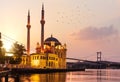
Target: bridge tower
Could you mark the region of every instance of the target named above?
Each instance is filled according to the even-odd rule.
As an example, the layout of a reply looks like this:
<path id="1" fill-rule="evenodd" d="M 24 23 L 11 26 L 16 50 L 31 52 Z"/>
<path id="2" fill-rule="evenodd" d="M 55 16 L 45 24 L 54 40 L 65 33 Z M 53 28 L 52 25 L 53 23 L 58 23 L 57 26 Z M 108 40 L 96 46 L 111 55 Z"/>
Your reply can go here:
<path id="1" fill-rule="evenodd" d="M 101 62 L 101 58 L 102 52 L 100 51 L 101 52 L 97 52 L 97 62 Z"/>

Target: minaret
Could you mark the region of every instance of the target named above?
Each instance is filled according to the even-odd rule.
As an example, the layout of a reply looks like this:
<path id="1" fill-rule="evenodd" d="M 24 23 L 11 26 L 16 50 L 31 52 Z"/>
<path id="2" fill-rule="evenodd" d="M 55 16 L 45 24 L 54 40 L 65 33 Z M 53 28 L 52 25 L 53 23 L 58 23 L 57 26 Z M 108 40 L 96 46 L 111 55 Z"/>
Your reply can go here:
<path id="1" fill-rule="evenodd" d="M 44 17 L 44 4 L 42 4 L 42 10 L 41 15 L 42 13 L 41 18 L 41 22 L 40 20 L 41 26 L 41 51 L 45 50 L 44 49 L 44 26 L 45 22 Z"/>
<path id="2" fill-rule="evenodd" d="M 28 9 L 28 15 L 27 19 L 28 17 L 27 22 L 27 26 L 26 24 L 27 30 L 27 55 L 30 56 L 30 27 L 31 29 L 30 20 L 30 11 Z"/>

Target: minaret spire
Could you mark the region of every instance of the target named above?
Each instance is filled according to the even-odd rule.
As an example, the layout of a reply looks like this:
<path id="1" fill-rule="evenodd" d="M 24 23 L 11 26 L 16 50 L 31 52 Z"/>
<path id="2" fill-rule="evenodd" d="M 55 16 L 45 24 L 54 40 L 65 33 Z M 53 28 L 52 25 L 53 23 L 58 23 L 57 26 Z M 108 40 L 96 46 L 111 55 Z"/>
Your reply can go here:
<path id="1" fill-rule="evenodd" d="M 26 28 L 27 26 L 27 55 L 30 56 L 30 27 L 31 29 L 30 20 L 30 10 L 28 10 L 28 12 L 27 23 Z"/>
<path id="2" fill-rule="evenodd" d="M 44 10 L 44 4 L 42 4 L 42 10 Z"/>
<path id="3" fill-rule="evenodd" d="M 44 17 L 44 4 L 42 4 L 42 5 L 41 18 L 41 22 L 40 20 L 41 26 L 41 51 L 45 50 L 44 49 L 44 26 L 45 22 Z"/>
<path id="4" fill-rule="evenodd" d="M 30 26 L 30 10 L 28 10 L 28 23 Z"/>

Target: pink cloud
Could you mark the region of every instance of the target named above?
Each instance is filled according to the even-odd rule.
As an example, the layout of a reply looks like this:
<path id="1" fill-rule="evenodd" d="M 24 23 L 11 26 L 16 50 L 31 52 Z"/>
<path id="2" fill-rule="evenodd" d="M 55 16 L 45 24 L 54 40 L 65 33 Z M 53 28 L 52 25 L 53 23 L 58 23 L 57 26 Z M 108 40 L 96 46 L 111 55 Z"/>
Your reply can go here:
<path id="1" fill-rule="evenodd" d="M 119 33 L 119 31 L 115 28 L 112 26 L 108 26 L 110 27 L 99 27 L 101 28 L 95 27 L 89 27 L 81 29 L 80 30 L 80 31 L 72 33 L 72 37 L 73 36 L 80 40 L 95 40 L 104 39 L 108 37 L 110 37 L 117 36 Z"/>

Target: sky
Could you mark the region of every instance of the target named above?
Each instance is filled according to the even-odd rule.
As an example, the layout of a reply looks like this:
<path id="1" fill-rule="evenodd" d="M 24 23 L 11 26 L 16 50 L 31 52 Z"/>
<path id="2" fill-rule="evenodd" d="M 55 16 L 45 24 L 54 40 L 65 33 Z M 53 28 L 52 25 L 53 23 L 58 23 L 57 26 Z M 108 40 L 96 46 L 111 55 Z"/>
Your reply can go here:
<path id="1" fill-rule="evenodd" d="M 115 61 L 120 62 L 120 14 L 120 0 L 0 0 L 0 32 L 3 34 L 2 38 L 4 45 L 7 45 L 16 41 L 25 45 L 26 48 L 27 27 L 26 29 L 27 22 L 27 18 L 28 10 L 30 10 L 31 20 L 31 49 L 31 53 L 35 51 L 36 43 L 41 41 L 40 40 L 40 36 L 41 28 L 40 22 L 41 16 L 41 9 L 42 3 L 44 3 L 45 15 L 45 38 L 47 38 L 51 36 L 51 34 L 59 40 L 62 44 L 66 43 L 67 45 L 67 57 L 71 57 L 96 61 L 97 53 L 95 53 L 101 51 L 102 53 L 102 60 L 104 60 Z"/>

